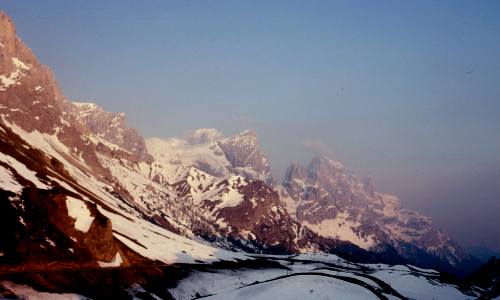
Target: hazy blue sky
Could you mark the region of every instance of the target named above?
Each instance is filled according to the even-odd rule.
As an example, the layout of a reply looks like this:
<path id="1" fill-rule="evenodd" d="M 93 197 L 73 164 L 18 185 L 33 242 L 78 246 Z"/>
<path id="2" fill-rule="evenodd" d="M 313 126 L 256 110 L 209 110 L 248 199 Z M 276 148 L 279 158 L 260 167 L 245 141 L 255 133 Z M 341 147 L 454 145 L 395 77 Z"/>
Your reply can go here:
<path id="1" fill-rule="evenodd" d="M 126 111 L 130 125 L 137 128 L 146 136 L 172 137 L 200 127 L 216 127 L 228 135 L 247 128 L 257 129 L 265 153 L 269 155 L 277 177 L 281 177 L 289 160 L 294 159 L 306 162 L 315 152 L 322 151 L 345 163 L 349 169 L 374 177 L 380 190 L 399 195 L 405 205 L 419 210 L 435 218 L 435 222 L 464 244 L 481 244 L 500 249 L 500 233 L 497 220 L 500 215 L 500 1 L 181 1 L 40 1 L 0 0 L 0 7 L 13 17 L 20 35 L 44 63 L 52 67 L 66 95 L 75 100 L 96 102 L 109 111 Z"/>

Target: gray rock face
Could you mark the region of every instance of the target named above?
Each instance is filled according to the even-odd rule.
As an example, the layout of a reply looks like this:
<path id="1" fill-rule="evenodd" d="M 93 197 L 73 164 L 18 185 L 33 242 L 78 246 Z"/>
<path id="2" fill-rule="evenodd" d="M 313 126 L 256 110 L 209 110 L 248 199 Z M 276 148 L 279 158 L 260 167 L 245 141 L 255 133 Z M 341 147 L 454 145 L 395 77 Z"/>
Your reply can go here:
<path id="1" fill-rule="evenodd" d="M 236 173 L 245 177 L 257 180 L 262 180 L 267 184 L 272 186 L 276 183 L 272 176 L 270 167 L 267 158 L 261 153 L 255 130 L 246 130 L 234 136 L 218 141 L 219 145 L 225 154 L 228 160 Z"/>
<path id="2" fill-rule="evenodd" d="M 72 105 L 67 108 L 69 112 L 76 116 L 77 121 L 85 125 L 91 130 L 92 134 L 109 142 L 137 156 L 141 160 L 152 162 L 152 158 L 147 151 L 144 139 L 135 129 L 127 127 L 124 113 L 112 113 L 105 111 L 94 103 L 85 103 L 73 102 Z"/>

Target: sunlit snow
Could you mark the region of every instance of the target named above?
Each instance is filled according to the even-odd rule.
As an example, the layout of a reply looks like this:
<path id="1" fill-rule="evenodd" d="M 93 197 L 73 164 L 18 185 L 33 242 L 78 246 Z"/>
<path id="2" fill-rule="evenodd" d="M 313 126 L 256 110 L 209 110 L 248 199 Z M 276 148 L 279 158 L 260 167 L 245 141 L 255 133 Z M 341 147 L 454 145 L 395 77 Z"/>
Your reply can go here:
<path id="1" fill-rule="evenodd" d="M 84 201 L 68 196 L 67 195 L 66 203 L 68 211 L 69 216 L 75 219 L 75 223 L 74 225 L 77 230 L 84 232 L 88 231 L 94 219 L 86 205 Z"/>

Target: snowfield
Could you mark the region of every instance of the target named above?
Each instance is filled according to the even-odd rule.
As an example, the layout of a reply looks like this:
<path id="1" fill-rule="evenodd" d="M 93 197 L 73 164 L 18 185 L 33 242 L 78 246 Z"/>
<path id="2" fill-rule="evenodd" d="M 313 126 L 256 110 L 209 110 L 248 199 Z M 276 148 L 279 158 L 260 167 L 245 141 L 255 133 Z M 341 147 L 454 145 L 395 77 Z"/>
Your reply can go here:
<path id="1" fill-rule="evenodd" d="M 336 219 L 329 219 L 323 220 L 317 224 L 312 224 L 306 221 L 303 222 L 304 225 L 323 236 L 328 237 L 336 238 L 340 240 L 348 241 L 368 251 L 372 246 L 376 245 L 376 239 L 372 236 L 362 237 L 357 233 L 353 230 L 360 226 L 359 222 L 348 221 L 348 215 L 344 212 L 337 215 Z"/>
<path id="2" fill-rule="evenodd" d="M 321 276 L 299 276 L 295 277 L 289 277 L 274 281 L 266 282 L 259 284 L 251 285 L 229 291 L 229 292 L 209 297 L 206 299 L 298 299 L 367 299 L 373 299 L 373 294 L 366 290 L 354 284 L 348 283 L 341 280 L 319 277 Z"/>
<path id="3" fill-rule="evenodd" d="M 255 259 L 263 259 L 273 261 L 277 265 L 266 267 L 221 269 L 216 267 L 205 270 L 194 272 L 190 276 L 179 282 L 177 287 L 169 290 L 176 299 L 190 299 L 196 297 L 204 297 L 210 299 L 378 299 L 474 299 L 479 296 L 479 289 L 472 291 L 461 291 L 456 285 L 440 282 L 439 273 L 433 270 L 425 270 L 403 265 L 393 266 L 381 264 L 358 264 L 349 262 L 335 255 L 310 253 L 293 256 L 278 256 L 266 255 L 254 256 Z"/>

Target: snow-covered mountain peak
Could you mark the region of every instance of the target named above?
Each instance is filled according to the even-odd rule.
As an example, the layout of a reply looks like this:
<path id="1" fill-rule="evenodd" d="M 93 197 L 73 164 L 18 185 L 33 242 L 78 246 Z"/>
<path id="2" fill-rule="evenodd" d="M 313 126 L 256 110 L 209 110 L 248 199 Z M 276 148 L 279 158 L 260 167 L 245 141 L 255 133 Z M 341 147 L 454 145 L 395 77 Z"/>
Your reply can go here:
<path id="1" fill-rule="evenodd" d="M 235 143 L 241 143 L 243 148 L 244 147 L 258 147 L 258 141 L 257 134 L 256 130 L 252 129 L 248 129 L 231 136 L 220 142 Z"/>
<path id="2" fill-rule="evenodd" d="M 219 141 L 218 144 L 224 152 L 233 169 L 239 174 L 248 178 L 261 180 L 272 186 L 276 183 L 271 173 L 271 169 L 267 157 L 261 152 L 259 143 L 255 129 L 250 129 Z"/>
<path id="3" fill-rule="evenodd" d="M 307 172 L 306 169 L 300 162 L 296 161 L 291 161 L 285 173 L 285 176 L 283 181 L 283 185 L 288 186 L 295 180 L 298 180 L 305 181 L 307 176 Z"/>
<path id="4" fill-rule="evenodd" d="M 214 129 L 200 129 L 193 132 L 184 139 L 173 138 L 167 139 L 155 138 L 151 138 L 146 141 L 149 153 L 153 155 L 156 160 L 171 166 L 175 169 L 183 165 L 191 165 L 215 177 L 221 177 L 233 174 L 240 175 L 251 180 L 262 180 L 269 184 L 274 184 L 274 180 L 272 176 L 270 167 L 267 158 L 261 153 L 255 130 L 248 130 L 230 137 L 222 138 L 222 133 Z"/>
<path id="5" fill-rule="evenodd" d="M 216 177 L 227 176 L 231 167 L 230 163 L 226 158 L 224 153 L 217 142 L 211 142 L 199 144 L 192 144 L 183 139 L 173 138 L 168 139 L 156 138 L 147 138 L 146 143 L 148 150 L 157 162 L 169 168 L 174 173 L 185 165 L 193 166 L 206 173 Z"/>
<path id="6" fill-rule="evenodd" d="M 212 128 L 202 128 L 193 131 L 187 134 L 185 138 L 190 144 L 201 144 L 205 143 L 214 142 L 224 138 L 224 134 L 216 129 Z"/>
<path id="7" fill-rule="evenodd" d="M 310 163 L 308 167 L 309 171 L 318 173 L 323 171 L 328 172 L 343 171 L 345 167 L 344 166 L 341 162 L 336 161 L 324 155 L 318 155 L 313 158 Z"/>

